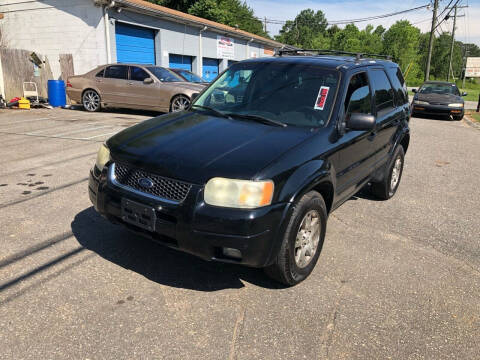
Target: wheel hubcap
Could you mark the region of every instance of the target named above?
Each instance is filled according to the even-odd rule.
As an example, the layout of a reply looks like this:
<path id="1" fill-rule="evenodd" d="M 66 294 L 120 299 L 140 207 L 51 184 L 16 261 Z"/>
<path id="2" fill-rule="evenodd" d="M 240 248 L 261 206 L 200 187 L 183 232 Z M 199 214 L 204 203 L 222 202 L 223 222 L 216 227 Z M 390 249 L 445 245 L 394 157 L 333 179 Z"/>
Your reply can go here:
<path id="1" fill-rule="evenodd" d="M 84 95 L 83 100 L 83 104 L 86 109 L 90 111 L 94 111 L 98 108 L 100 103 L 100 99 L 99 95 L 95 92 L 91 91 L 87 91 Z"/>
<path id="2" fill-rule="evenodd" d="M 190 102 L 187 98 L 183 97 L 179 97 L 175 99 L 172 105 L 172 111 L 180 111 L 184 110 L 189 106 Z"/>
<path id="3" fill-rule="evenodd" d="M 306 267 L 312 260 L 316 253 L 319 242 L 320 234 L 320 221 L 318 212 L 315 210 L 310 210 L 303 218 L 297 233 L 294 252 L 296 265 L 300 268 Z"/>
<path id="4" fill-rule="evenodd" d="M 400 157 L 399 156 L 396 160 L 392 169 L 391 182 L 390 187 L 391 191 L 395 190 L 400 178 L 402 167 L 402 161 Z"/>

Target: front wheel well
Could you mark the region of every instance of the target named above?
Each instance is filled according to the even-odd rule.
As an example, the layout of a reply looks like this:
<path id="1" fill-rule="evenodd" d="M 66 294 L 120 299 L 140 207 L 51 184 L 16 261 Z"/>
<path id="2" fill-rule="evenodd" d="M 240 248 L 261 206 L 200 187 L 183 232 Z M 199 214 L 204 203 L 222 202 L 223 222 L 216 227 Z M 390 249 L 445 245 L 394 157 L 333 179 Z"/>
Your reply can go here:
<path id="1" fill-rule="evenodd" d="M 330 211 L 332 207 L 334 195 L 334 189 L 333 184 L 327 181 L 328 182 L 323 182 L 315 186 L 312 190 L 316 191 L 321 194 L 324 200 L 326 206 L 327 214 L 331 212 Z"/>
<path id="2" fill-rule="evenodd" d="M 404 153 L 406 153 L 408 148 L 410 139 L 410 135 L 409 134 L 405 134 L 401 140 L 400 142 L 400 146 L 401 144 L 404 150 Z"/>

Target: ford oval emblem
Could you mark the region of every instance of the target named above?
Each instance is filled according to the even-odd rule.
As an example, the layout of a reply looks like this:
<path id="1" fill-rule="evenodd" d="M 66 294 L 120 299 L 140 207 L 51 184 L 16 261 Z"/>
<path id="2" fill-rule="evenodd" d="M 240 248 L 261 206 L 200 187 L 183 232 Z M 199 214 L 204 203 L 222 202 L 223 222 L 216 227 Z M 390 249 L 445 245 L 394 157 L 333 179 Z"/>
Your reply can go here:
<path id="1" fill-rule="evenodd" d="M 149 189 L 153 187 L 154 185 L 153 181 L 147 178 L 141 178 L 138 180 L 138 184 L 143 188 Z"/>

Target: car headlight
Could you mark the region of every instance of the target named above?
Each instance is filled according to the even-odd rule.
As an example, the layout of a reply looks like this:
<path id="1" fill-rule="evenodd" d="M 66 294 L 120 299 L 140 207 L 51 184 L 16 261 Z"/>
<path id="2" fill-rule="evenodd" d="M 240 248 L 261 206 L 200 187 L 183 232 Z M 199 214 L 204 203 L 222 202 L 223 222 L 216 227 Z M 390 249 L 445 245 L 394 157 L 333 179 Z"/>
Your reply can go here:
<path id="1" fill-rule="evenodd" d="M 258 181 L 239 180 L 216 177 L 209 180 L 206 185 L 204 195 L 204 199 L 207 204 L 224 207 L 241 208 L 255 208 L 270 205 L 272 200 L 274 188 L 274 184 L 272 180 Z"/>
<path id="2" fill-rule="evenodd" d="M 414 100 L 414 104 L 423 105 L 429 105 L 429 102 L 426 101 Z"/>
<path id="3" fill-rule="evenodd" d="M 462 103 L 452 103 L 447 105 L 450 107 L 462 107 L 465 105 Z"/>
<path id="4" fill-rule="evenodd" d="M 97 168 L 101 171 L 102 171 L 105 165 L 110 159 L 110 152 L 106 145 L 102 144 L 97 154 L 96 162 L 95 164 Z"/>

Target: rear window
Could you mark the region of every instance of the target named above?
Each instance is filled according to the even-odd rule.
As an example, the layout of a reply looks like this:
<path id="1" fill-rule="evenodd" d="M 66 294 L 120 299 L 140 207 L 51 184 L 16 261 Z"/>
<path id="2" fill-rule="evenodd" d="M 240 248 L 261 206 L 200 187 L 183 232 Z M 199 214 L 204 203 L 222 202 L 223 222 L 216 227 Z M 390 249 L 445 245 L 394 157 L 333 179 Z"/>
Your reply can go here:
<path id="1" fill-rule="evenodd" d="M 105 75 L 103 75 L 107 78 L 121 79 L 125 79 L 125 81 L 128 77 L 128 66 L 120 65 L 113 65 L 115 66 L 110 66 L 106 68 Z"/>
<path id="2" fill-rule="evenodd" d="M 387 77 L 386 73 L 382 70 L 378 69 L 374 69 L 371 73 L 371 78 L 374 90 L 375 103 L 377 112 L 382 110 L 394 107 L 394 96 L 392 88 L 390 82 Z"/>
<path id="3" fill-rule="evenodd" d="M 401 105 L 407 103 L 408 101 L 407 91 L 404 79 L 400 68 L 396 67 L 392 67 L 387 69 L 388 74 L 393 86 L 394 93 L 395 97 L 395 101 L 397 105 Z"/>

